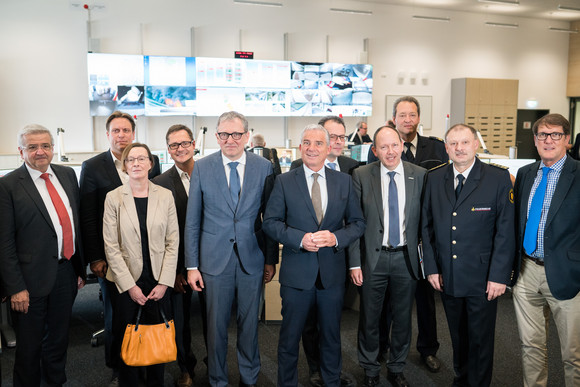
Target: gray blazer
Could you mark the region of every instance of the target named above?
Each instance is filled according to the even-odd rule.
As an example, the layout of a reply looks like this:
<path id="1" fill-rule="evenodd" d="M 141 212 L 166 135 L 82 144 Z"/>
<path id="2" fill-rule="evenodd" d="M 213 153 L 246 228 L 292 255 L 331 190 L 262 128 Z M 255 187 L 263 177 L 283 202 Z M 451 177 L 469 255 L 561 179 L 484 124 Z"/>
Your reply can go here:
<path id="1" fill-rule="evenodd" d="M 371 274 L 376 266 L 380 255 L 384 232 L 384 222 L 380 170 L 380 160 L 356 169 L 353 173 L 354 188 L 358 195 L 365 219 L 367 223 L 366 231 L 361 239 L 354 242 L 349 246 L 349 267 L 361 267 L 364 278 Z M 420 269 L 418 252 L 421 198 L 426 170 L 409 162 L 403 161 L 406 194 L 404 211 L 406 224 L 405 232 L 408 250 L 407 265 L 412 276 L 416 279 L 420 278 Z"/>

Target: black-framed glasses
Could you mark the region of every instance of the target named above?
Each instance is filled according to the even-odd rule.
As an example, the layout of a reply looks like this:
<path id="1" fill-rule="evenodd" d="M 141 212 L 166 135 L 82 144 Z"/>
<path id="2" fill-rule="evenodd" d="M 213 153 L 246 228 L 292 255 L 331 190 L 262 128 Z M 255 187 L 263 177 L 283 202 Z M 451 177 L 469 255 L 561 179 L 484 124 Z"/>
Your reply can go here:
<path id="1" fill-rule="evenodd" d="M 27 151 L 32 153 L 37 151 L 39 148 L 46 152 L 52 150 L 53 146 L 52 144 L 45 143 L 43 144 L 31 144 L 26 146 L 25 148 Z"/>
<path id="2" fill-rule="evenodd" d="M 545 141 L 546 140 L 549 135 L 553 141 L 557 141 L 561 139 L 565 134 L 562 132 L 554 132 L 550 133 L 540 132 L 536 134 L 536 138 L 541 141 Z"/>
<path id="3" fill-rule="evenodd" d="M 227 139 L 231 136 L 234 140 L 240 140 L 245 133 L 245 132 L 239 133 L 241 132 L 226 133 L 228 132 L 218 132 L 217 134 L 220 139 L 224 141 L 229 140 Z"/>
<path id="4" fill-rule="evenodd" d="M 329 138 L 334 141 L 335 141 L 339 139 L 342 141 L 345 141 L 346 137 L 345 135 L 337 135 L 331 134 L 330 136 L 329 134 Z"/>
<path id="5" fill-rule="evenodd" d="M 185 148 L 189 148 L 193 143 L 193 140 L 189 141 L 183 141 L 178 143 L 174 143 L 168 144 L 168 148 L 172 150 L 177 150 L 179 147 L 180 146 L 185 149 Z"/>

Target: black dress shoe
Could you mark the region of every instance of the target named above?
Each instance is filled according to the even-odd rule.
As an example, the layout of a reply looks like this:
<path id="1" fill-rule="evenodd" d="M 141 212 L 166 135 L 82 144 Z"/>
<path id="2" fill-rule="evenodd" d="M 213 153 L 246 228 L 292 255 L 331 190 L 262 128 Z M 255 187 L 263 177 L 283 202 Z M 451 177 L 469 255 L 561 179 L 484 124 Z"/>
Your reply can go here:
<path id="1" fill-rule="evenodd" d="M 320 372 L 316 371 L 317 372 L 312 372 L 310 375 L 309 381 L 311 386 L 314 387 L 323 387 L 324 385 Z"/>
<path id="2" fill-rule="evenodd" d="M 374 387 L 379 385 L 380 377 L 379 375 L 375 376 L 365 376 L 363 387 Z"/>
<path id="3" fill-rule="evenodd" d="M 349 387 L 353 386 L 353 381 L 347 376 L 341 372 L 340 375 L 340 379 L 341 387 Z"/>
<path id="4" fill-rule="evenodd" d="M 440 361 L 436 356 L 432 355 L 427 355 L 429 356 L 422 356 L 422 359 L 426 366 L 429 370 L 430 372 L 435 373 L 439 372 L 441 366 L 441 362 Z"/>
<path id="5" fill-rule="evenodd" d="M 410 386 L 403 373 L 402 372 L 398 373 L 393 373 L 388 371 L 387 374 L 387 380 L 395 387 L 408 387 Z"/>

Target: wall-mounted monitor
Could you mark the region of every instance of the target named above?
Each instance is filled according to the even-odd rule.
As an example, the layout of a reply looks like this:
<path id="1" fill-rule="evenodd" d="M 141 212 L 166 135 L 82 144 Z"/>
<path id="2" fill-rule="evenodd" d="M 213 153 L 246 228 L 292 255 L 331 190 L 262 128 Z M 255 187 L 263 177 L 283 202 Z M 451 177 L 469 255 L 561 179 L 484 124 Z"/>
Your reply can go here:
<path id="1" fill-rule="evenodd" d="M 347 116 L 368 116 L 372 114 L 372 65 L 250 60 L 243 59 L 176 57 L 100 54 L 88 53 L 89 97 L 92 115 L 106 116 L 115 110 L 122 110 L 134 115 L 158 116 L 163 115 L 182 115 L 215 116 L 229 110 L 235 110 L 249 116 L 322 116 L 331 114 Z"/>

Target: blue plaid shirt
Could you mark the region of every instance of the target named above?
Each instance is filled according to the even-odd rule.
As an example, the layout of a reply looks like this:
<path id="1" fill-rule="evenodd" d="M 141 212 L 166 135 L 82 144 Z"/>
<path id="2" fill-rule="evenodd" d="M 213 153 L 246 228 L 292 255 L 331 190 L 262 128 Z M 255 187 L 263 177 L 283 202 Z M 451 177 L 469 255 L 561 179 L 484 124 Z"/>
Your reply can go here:
<path id="1" fill-rule="evenodd" d="M 554 192 L 564 164 L 567 157 L 566 155 L 551 166 L 547 176 L 547 180 L 546 193 L 544 199 L 540 222 L 539 224 L 537 238 L 537 246 L 535 251 L 530 255 L 542 260 L 544 259 L 544 234 L 547 217 Z M 541 161 L 528 201 L 527 215 L 529 216 L 530 209 L 532 200 L 536 190 L 542 179 L 542 169 L 546 165 Z"/>

